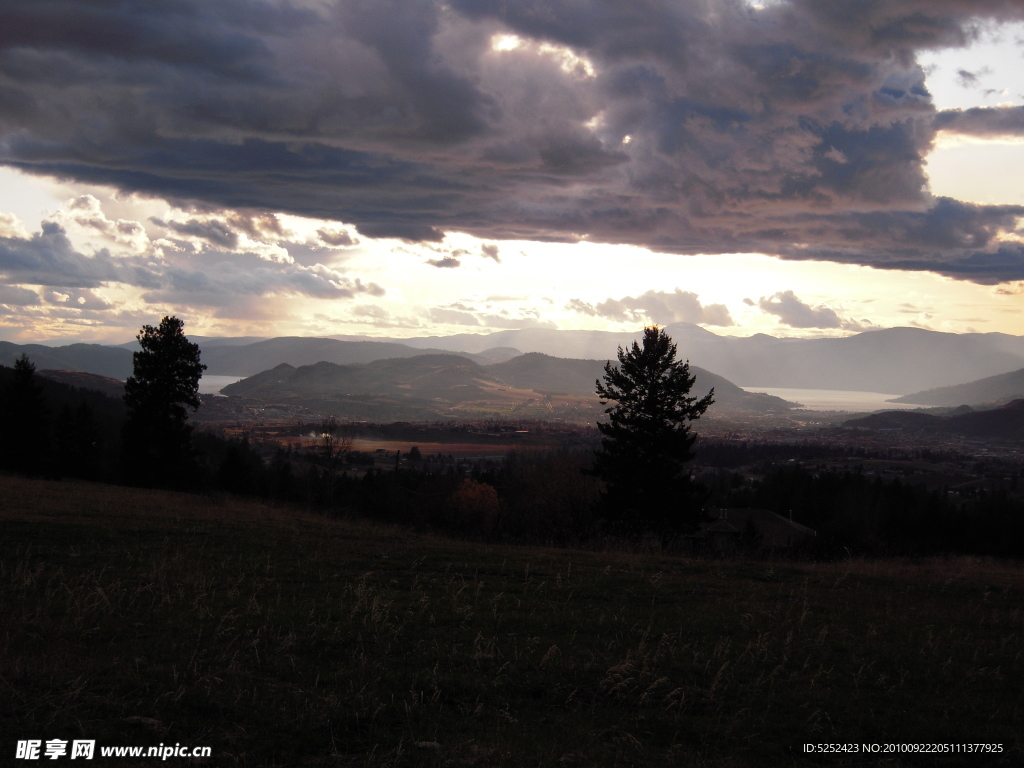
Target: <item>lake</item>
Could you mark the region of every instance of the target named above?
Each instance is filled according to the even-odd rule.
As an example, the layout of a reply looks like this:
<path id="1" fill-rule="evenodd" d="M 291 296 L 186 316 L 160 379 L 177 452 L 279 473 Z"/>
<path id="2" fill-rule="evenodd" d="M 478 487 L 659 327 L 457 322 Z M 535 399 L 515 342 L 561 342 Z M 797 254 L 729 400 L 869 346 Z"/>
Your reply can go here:
<path id="1" fill-rule="evenodd" d="M 223 387 L 236 382 L 246 377 L 240 376 L 208 375 L 203 375 L 200 380 L 199 385 L 199 390 L 200 394 L 218 394 Z"/>
<path id="2" fill-rule="evenodd" d="M 788 401 L 801 403 L 808 410 L 860 412 L 870 412 L 880 410 L 891 410 L 912 409 L 923 407 L 919 405 L 885 402 L 900 395 L 873 392 L 788 388 L 769 388 L 753 386 L 742 386 L 748 392 L 761 392 L 780 397 Z"/>

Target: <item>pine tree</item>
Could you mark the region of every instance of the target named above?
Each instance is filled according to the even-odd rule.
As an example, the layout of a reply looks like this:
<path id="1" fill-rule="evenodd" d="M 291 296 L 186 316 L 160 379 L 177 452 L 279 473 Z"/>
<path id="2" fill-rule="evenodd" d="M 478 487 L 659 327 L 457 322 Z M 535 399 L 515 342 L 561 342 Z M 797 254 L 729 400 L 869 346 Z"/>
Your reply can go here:
<path id="1" fill-rule="evenodd" d="M 50 418 L 42 387 L 35 373 L 35 365 L 23 353 L 16 361 L 0 396 L 0 466 L 29 474 L 38 474 L 44 471 L 48 465 L 50 442 Z"/>
<path id="2" fill-rule="evenodd" d="M 628 352 L 618 348 L 618 367 L 607 362 L 603 379 L 596 382 L 596 391 L 603 404 L 616 403 L 605 409 L 608 419 L 597 424 L 604 438 L 595 459 L 594 472 L 606 482 L 601 504 L 602 516 L 618 531 L 633 533 L 650 530 L 665 536 L 695 527 L 702 514 L 693 501 L 693 485 L 686 464 L 693 458 L 692 447 L 696 437 L 690 431 L 690 423 L 700 417 L 713 402 L 714 389 L 701 399 L 689 395 L 697 377 L 690 375 L 689 363 L 676 360 L 677 347 L 663 330 L 654 326 L 645 328 L 642 347 L 634 341 Z"/>
<path id="3" fill-rule="evenodd" d="M 201 364 L 199 346 L 188 341 L 183 331 L 183 322 L 175 317 L 164 317 L 158 327 L 145 325 L 137 337 L 142 350 L 133 354 L 133 376 L 126 380 L 124 397 L 129 413 L 124 430 L 124 469 L 127 481 L 143 485 L 159 485 L 173 487 L 186 487 L 192 483 L 195 465 L 191 444 L 192 427 L 188 422 L 188 408 L 195 410 L 199 407 L 198 384 L 206 365 Z"/>

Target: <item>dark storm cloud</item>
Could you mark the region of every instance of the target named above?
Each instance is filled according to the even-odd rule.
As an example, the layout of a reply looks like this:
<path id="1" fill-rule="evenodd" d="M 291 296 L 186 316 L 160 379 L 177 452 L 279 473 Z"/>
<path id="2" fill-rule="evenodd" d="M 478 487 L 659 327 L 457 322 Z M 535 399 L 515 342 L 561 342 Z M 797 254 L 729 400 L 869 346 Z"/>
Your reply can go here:
<path id="1" fill-rule="evenodd" d="M 40 303 L 38 294 L 34 291 L 16 286 L 0 285 L 0 304 L 4 304 L 12 306 L 34 306 Z"/>
<path id="2" fill-rule="evenodd" d="M 830 259 L 879 267 L 923 269 L 981 282 L 1020 279 L 1024 272 L 1009 240 L 1021 209 L 936 200 L 928 193 L 924 162 L 939 129 L 982 134 L 1020 133 L 1020 110 L 935 111 L 916 52 L 968 44 L 983 23 L 1024 18 L 1024 0 L 791 0 L 756 9 L 739 0 L 620 2 L 612 0 L 341 0 L 334 2 L 164 0 L 158 3 L 41 0 L 0 5 L 0 161 L 27 170 L 254 214 L 216 230 L 200 219 L 168 226 L 222 248 L 275 224 L 261 211 L 279 211 L 343 221 L 367 236 L 438 242 L 446 231 L 464 231 L 492 241 L 510 238 L 633 243 L 676 253 L 764 252 L 795 259 Z M 491 48 L 494 35 L 517 36 L 501 50 Z"/>
<path id="3" fill-rule="evenodd" d="M 935 122 L 936 129 L 962 134 L 982 136 L 1017 135 L 1024 135 L 1024 107 L 1016 106 L 1012 107 L 979 107 L 962 110 L 943 110 L 936 115 Z"/>

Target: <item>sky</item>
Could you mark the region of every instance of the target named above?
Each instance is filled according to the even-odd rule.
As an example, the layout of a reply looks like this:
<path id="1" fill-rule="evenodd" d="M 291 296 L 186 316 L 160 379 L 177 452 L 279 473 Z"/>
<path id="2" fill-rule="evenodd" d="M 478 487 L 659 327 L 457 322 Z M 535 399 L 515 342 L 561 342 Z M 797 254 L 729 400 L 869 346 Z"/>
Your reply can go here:
<path id="1" fill-rule="evenodd" d="M 643 0 L 403 0 L 145 0 L 38 0 L 0 5 L 0 339 L 19 342 L 126 341 L 167 313 L 184 318 L 187 332 L 200 335 L 352 335 L 406 337 L 530 327 L 624 330 L 651 323 L 691 322 L 725 335 L 832 336 L 907 324 L 942 331 L 1024 333 L 1024 82 L 1024 0 Z"/>

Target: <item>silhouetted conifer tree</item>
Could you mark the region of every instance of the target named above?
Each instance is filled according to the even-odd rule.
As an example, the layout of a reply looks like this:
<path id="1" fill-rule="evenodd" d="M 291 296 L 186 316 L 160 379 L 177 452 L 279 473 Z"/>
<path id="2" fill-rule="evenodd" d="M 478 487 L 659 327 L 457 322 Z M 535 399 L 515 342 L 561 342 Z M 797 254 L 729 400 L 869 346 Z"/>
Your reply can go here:
<path id="1" fill-rule="evenodd" d="M 45 403 L 42 386 L 35 375 L 35 367 L 23 353 L 15 362 L 12 376 L 8 378 L 2 394 L 3 407 L 0 411 L 0 454 L 4 467 L 34 475 L 45 470 L 48 461 L 49 447 L 49 413 Z"/>
<path id="2" fill-rule="evenodd" d="M 607 362 L 603 379 L 596 382 L 596 391 L 604 406 L 611 401 L 616 404 L 605 409 L 608 420 L 597 425 L 603 435 L 602 448 L 595 457 L 594 472 L 606 482 L 601 504 L 601 515 L 620 531 L 636 533 L 648 528 L 664 535 L 694 527 L 700 518 L 700 511 L 692 501 L 692 483 L 686 464 L 694 457 L 691 449 L 696 436 L 690 433 L 690 422 L 700 417 L 713 402 L 714 389 L 700 399 L 689 395 L 696 378 L 689 373 L 689 363 L 676 360 L 677 347 L 663 330 L 654 326 L 645 328 L 642 347 L 634 341 L 629 351 L 618 350 L 618 367 Z"/>
<path id="3" fill-rule="evenodd" d="M 127 481 L 140 484 L 184 487 L 190 484 L 195 467 L 190 441 L 192 428 L 188 423 L 188 408 L 195 410 L 199 407 L 198 384 L 206 365 L 201 364 L 199 346 L 188 341 L 183 332 L 183 322 L 175 317 L 164 317 L 158 327 L 145 325 L 137 337 L 142 349 L 133 355 L 133 376 L 127 379 L 125 386 L 125 400 L 129 413 L 123 435 L 124 460 L 123 465 Z"/>

